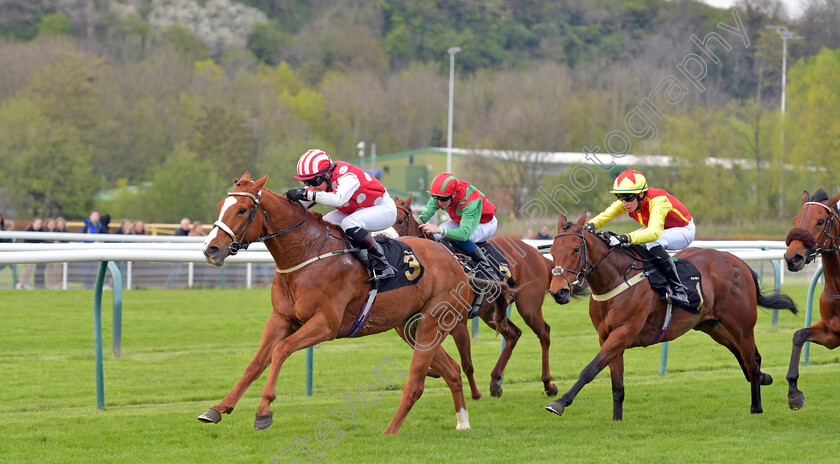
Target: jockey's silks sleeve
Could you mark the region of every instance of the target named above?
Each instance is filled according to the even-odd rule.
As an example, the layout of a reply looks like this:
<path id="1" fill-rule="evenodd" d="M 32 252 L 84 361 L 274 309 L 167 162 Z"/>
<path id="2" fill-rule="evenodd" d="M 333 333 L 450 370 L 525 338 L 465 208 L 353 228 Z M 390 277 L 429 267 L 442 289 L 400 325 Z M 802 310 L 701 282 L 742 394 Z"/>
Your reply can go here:
<path id="1" fill-rule="evenodd" d="M 480 222 L 483 203 L 482 199 L 476 199 L 465 205 L 461 213 L 461 218 L 458 229 L 443 229 L 443 236 L 457 242 L 468 241 L 477 228 Z"/>
<path id="2" fill-rule="evenodd" d="M 327 191 L 316 191 L 315 202 L 321 205 L 331 207 L 339 207 L 345 204 L 350 200 L 352 196 L 361 185 L 357 176 L 352 173 L 348 173 L 341 176 L 337 189 L 331 192 Z"/>
<path id="3" fill-rule="evenodd" d="M 618 200 L 614 202 L 605 210 L 597 216 L 589 221 L 588 222 L 593 224 L 596 229 L 600 229 L 608 222 L 626 213 L 622 201 Z"/>
<path id="4" fill-rule="evenodd" d="M 428 201 L 426 206 L 419 216 L 423 223 L 427 222 L 435 213 L 439 209 L 438 207 L 437 200 L 434 199 L 434 197 L 430 197 L 429 201 Z"/>
<path id="5" fill-rule="evenodd" d="M 667 196 L 663 195 L 649 198 L 649 206 L 650 216 L 647 224 L 642 224 L 646 228 L 629 233 L 631 244 L 637 244 L 648 243 L 657 240 L 661 235 L 664 229 L 666 215 L 674 208 Z"/>

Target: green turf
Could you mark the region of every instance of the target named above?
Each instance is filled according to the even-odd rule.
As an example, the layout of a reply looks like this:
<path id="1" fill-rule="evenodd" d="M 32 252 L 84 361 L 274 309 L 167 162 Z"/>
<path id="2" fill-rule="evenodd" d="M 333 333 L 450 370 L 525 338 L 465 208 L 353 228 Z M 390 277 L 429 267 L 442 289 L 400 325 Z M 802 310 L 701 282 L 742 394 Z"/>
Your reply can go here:
<path id="1" fill-rule="evenodd" d="M 451 396 L 442 380 L 432 378 L 397 436 L 381 436 L 399 403 L 400 389 L 384 390 L 381 400 L 366 407 L 357 400 L 355 388 L 377 378 L 372 372 L 383 358 L 391 358 L 407 370 L 412 353 L 393 332 L 365 338 L 324 343 L 315 350 L 314 395 L 305 397 L 304 352 L 294 354 L 281 369 L 273 427 L 257 432 L 252 426 L 265 376 L 254 383 L 234 412 L 217 425 L 200 423 L 195 417 L 220 400 L 236 382 L 256 350 L 269 309 L 269 290 L 130 291 L 124 298 L 122 358 L 110 357 L 111 323 L 109 292 L 104 296 L 105 384 L 106 411 L 96 409 L 92 319 L 92 291 L 0 291 L 0 365 L 2 369 L 0 413 L 0 462 L 87 463 L 296 462 L 479 463 L 562 462 L 578 463 L 773 462 L 840 462 L 837 446 L 839 406 L 835 391 L 840 382 L 840 352 L 812 345 L 810 366 L 803 367 L 800 383 L 808 402 L 801 411 L 788 410 L 785 379 L 793 331 L 804 324 L 805 285 L 785 286 L 802 308 L 800 316 L 782 312 L 778 331 L 770 328 L 770 311 L 761 310 L 756 332 L 764 370 L 774 376 L 775 384 L 762 388 L 764 415 L 749 415 L 749 387 L 731 354 L 703 334 L 692 332 L 670 344 L 668 375 L 659 376 L 660 346 L 631 349 L 625 356 L 626 401 L 623 422 L 612 422 L 609 374 L 603 371 L 559 418 L 542 409 L 550 400 L 541 393 L 539 343 L 517 314 L 513 319 L 524 330 L 506 374 L 502 399 L 488 396 L 489 373 L 499 352 L 499 339 L 484 325 L 472 352 L 484 398 L 467 401 L 473 430 L 456 432 Z M 547 301 L 543 310 L 552 330 L 552 371 L 562 394 L 599 350 L 596 335 L 588 319 L 585 299 L 563 307 Z M 316 429 L 330 425 L 329 419 L 340 428 L 327 435 L 333 446 L 326 447 L 316 441 Z M 355 407 L 356 423 L 338 417 L 349 412 L 347 396 Z M 295 443 L 307 441 L 308 451 Z M 447 350 L 456 354 L 448 339 Z"/>

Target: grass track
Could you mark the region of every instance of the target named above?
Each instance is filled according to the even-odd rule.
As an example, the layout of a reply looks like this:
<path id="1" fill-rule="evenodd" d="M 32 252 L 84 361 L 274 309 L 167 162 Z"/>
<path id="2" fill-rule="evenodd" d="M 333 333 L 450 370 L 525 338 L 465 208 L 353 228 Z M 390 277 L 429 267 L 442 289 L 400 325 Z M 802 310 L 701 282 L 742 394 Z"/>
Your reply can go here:
<path id="1" fill-rule="evenodd" d="M 489 372 L 499 352 L 499 339 L 484 325 L 472 352 L 484 398 L 478 401 L 467 400 L 472 426 L 470 431 L 456 432 L 451 396 L 442 380 L 429 379 L 425 392 L 396 437 L 381 437 L 398 404 L 400 390 L 384 390 L 380 402 L 366 407 L 353 397 L 356 385 L 369 378 L 382 358 L 392 358 L 407 370 L 412 352 L 393 332 L 360 339 L 325 343 L 315 350 L 314 396 L 304 396 L 304 353 L 295 353 L 282 368 L 274 407 L 274 426 L 263 432 L 251 428 L 265 377 L 254 383 L 234 412 L 217 425 L 200 424 L 195 417 L 220 400 L 238 379 L 257 348 L 269 307 L 268 290 L 131 291 L 125 294 L 123 322 L 123 357 L 110 358 L 110 293 L 104 298 L 105 382 L 106 411 L 96 410 L 92 325 L 92 292 L 0 291 L 0 364 L 3 373 L 0 382 L 0 462 L 86 463 L 93 462 L 270 462 L 279 449 L 290 448 L 276 462 L 482 462 L 666 463 L 681 462 L 789 462 L 840 463 L 836 445 L 840 429 L 840 407 L 835 393 L 840 382 L 840 352 L 812 345 L 811 365 L 803 368 L 800 385 L 808 401 L 803 411 L 787 409 L 785 376 L 793 331 L 804 324 L 805 284 L 784 287 L 802 308 L 799 316 L 781 313 L 779 330 L 770 330 L 770 311 L 761 310 L 756 333 L 764 370 L 774 376 L 775 384 L 762 388 L 764 415 L 749 415 L 749 388 L 731 354 L 701 333 L 691 333 L 670 344 L 668 376 L 658 376 L 660 347 L 632 349 L 625 354 L 626 394 L 624 421 L 612 422 L 609 376 L 605 371 L 586 387 L 561 418 L 545 412 L 539 372 L 539 343 L 516 313 L 513 319 L 524 332 L 507 370 L 502 399 L 488 397 Z M 563 307 L 547 302 L 543 310 L 552 329 L 552 370 L 561 393 L 567 390 L 597 351 L 597 337 L 588 319 L 585 299 Z M 330 418 L 339 425 L 334 446 L 325 448 L 314 439 L 317 425 Z M 346 397 L 351 396 L 358 419 L 355 425 L 330 414 L 334 410 L 349 412 Z M 308 436 L 309 455 L 295 445 Z M 457 357 L 449 339 L 446 350 Z"/>

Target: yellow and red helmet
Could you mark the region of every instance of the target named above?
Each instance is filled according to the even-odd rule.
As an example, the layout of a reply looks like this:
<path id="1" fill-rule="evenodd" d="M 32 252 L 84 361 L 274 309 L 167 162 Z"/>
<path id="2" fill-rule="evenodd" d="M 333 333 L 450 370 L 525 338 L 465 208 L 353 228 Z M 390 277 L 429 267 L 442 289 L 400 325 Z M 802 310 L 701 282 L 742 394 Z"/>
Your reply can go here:
<path id="1" fill-rule="evenodd" d="M 429 192 L 432 196 L 440 199 L 452 197 L 455 193 L 458 181 L 453 174 L 444 172 L 444 173 L 439 174 L 435 177 L 429 190 Z"/>
<path id="2" fill-rule="evenodd" d="M 615 180 L 613 188 L 609 193 L 620 194 L 639 194 L 648 190 L 648 185 L 645 177 L 640 172 L 633 170 L 626 170 L 621 173 L 618 176 Z"/>
<path id="3" fill-rule="evenodd" d="M 303 181 L 311 179 L 324 174 L 330 170 L 335 165 L 330 157 L 323 151 L 319 149 L 310 149 L 301 156 L 297 164 L 297 174 L 294 179 Z"/>

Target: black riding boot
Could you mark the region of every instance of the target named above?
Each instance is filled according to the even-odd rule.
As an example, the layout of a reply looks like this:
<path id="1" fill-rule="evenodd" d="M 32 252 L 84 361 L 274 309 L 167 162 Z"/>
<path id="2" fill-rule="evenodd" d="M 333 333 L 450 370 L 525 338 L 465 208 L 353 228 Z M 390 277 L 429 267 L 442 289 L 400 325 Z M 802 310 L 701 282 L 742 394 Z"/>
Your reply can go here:
<path id="1" fill-rule="evenodd" d="M 484 277 L 489 280 L 496 281 L 502 281 L 504 277 L 499 275 L 500 273 L 496 267 L 488 259 L 486 255 L 480 247 L 476 247 L 473 252 L 469 253 L 469 255 L 477 264 L 477 272 L 480 270 L 483 276 L 479 275 L 479 277 Z"/>
<path id="2" fill-rule="evenodd" d="M 665 249 L 661 246 L 657 245 L 649 250 L 657 259 L 658 266 L 662 271 L 668 283 L 669 291 L 665 298 L 666 300 L 670 299 L 674 303 L 686 307 L 689 305 L 686 289 L 681 282 L 674 262 Z"/>
<path id="3" fill-rule="evenodd" d="M 375 241 L 368 231 L 360 227 L 344 230 L 347 237 L 356 245 L 367 250 L 368 254 L 368 262 L 371 273 L 371 278 L 367 281 L 381 280 L 389 278 L 395 275 L 395 269 L 389 264 L 384 255 L 384 251 L 379 243 Z"/>

